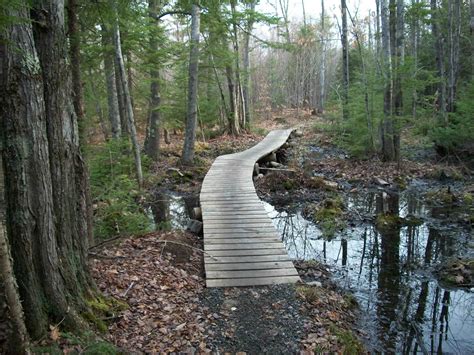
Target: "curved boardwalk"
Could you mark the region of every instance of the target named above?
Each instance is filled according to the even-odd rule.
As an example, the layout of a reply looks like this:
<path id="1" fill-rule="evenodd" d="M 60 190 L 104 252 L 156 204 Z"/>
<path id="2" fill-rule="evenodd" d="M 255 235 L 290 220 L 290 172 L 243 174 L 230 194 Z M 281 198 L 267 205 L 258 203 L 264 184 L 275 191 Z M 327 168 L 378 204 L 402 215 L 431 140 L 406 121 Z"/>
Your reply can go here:
<path id="1" fill-rule="evenodd" d="M 207 287 L 222 287 L 264 285 L 286 283 L 293 283 L 299 280 L 297 272 L 287 254 L 277 232 L 256 193 L 253 183 L 252 176 L 255 162 L 264 156 L 276 150 L 284 144 L 293 130 L 273 130 L 260 143 L 245 151 L 238 153 L 220 156 L 215 160 L 203 182 L 200 197 L 204 226 L 204 239 L 206 282 Z"/>

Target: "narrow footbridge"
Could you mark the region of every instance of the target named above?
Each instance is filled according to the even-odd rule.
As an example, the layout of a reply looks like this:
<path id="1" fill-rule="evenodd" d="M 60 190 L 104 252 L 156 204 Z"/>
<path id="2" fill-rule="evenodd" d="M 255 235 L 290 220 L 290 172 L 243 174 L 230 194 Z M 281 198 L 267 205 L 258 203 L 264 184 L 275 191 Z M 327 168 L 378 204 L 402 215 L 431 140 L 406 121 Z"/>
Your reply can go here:
<path id="1" fill-rule="evenodd" d="M 293 130 L 273 130 L 258 144 L 243 152 L 220 156 L 215 160 L 203 182 L 200 197 L 204 228 L 204 240 L 206 283 L 207 287 L 222 287 L 266 285 L 297 282 L 299 278 L 298 274 L 291 261 L 277 232 L 256 193 L 252 177 L 255 163 L 261 158 L 279 148 L 285 143 Z"/>

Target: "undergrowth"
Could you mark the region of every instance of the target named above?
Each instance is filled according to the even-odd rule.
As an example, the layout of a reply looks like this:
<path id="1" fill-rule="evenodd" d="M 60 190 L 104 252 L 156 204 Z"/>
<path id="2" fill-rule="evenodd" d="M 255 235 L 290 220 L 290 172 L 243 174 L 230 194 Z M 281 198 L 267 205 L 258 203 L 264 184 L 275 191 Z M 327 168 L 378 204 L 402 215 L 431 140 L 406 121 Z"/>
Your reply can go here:
<path id="1" fill-rule="evenodd" d="M 143 193 L 139 190 L 136 178 L 133 158 L 130 145 L 126 139 L 112 140 L 102 145 L 91 147 L 87 153 L 89 165 L 91 190 L 94 214 L 94 234 L 96 238 L 108 238 L 115 235 L 141 234 L 150 230 L 150 223 L 145 211 L 140 203 L 143 199 Z M 146 178 L 146 173 L 149 169 L 150 163 L 146 156 L 142 156 L 142 167 Z"/>

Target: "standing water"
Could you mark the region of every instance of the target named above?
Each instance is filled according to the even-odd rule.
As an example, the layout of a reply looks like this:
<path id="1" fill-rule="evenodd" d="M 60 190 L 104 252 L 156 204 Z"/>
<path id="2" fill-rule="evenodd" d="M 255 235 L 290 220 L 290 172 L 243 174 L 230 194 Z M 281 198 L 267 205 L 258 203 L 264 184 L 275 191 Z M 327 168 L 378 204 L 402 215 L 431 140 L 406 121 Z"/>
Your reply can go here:
<path id="1" fill-rule="evenodd" d="M 300 211 L 293 214 L 277 211 L 265 202 L 265 207 L 281 235 L 291 258 L 308 260 L 316 259 L 332 267 L 337 282 L 340 286 L 353 292 L 358 301 L 361 312 L 361 328 L 367 335 L 367 347 L 369 351 L 405 353 L 452 353 L 463 354 L 474 353 L 474 293 L 467 290 L 446 288 L 440 285 L 433 274 L 433 267 L 453 256 L 472 256 L 472 246 L 469 233 L 456 226 L 447 225 L 438 217 L 441 212 L 427 207 L 409 192 L 394 196 L 389 203 L 402 218 L 419 218 L 417 225 L 402 226 L 381 230 L 370 223 L 362 222 L 353 227 L 349 227 L 330 240 L 324 238 L 317 225 L 305 219 Z M 362 216 L 377 213 L 381 207 L 382 193 L 353 194 L 349 199 L 347 208 Z"/>

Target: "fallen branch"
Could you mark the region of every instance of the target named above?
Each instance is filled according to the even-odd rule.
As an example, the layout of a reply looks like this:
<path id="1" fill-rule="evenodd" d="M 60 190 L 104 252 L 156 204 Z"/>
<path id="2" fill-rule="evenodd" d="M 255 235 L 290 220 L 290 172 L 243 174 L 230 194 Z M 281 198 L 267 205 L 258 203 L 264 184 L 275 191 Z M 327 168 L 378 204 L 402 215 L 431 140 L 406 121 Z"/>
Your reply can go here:
<path id="1" fill-rule="evenodd" d="M 122 295 L 122 297 L 125 297 L 127 294 L 131 289 L 134 285 L 135 283 L 133 280 L 127 289 Z"/>
<path id="2" fill-rule="evenodd" d="M 295 170 L 291 169 L 277 168 L 273 168 L 259 167 L 259 170 L 263 170 L 278 171 L 297 172 Z"/>

